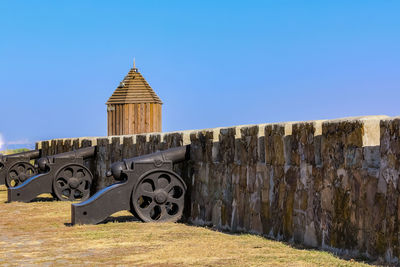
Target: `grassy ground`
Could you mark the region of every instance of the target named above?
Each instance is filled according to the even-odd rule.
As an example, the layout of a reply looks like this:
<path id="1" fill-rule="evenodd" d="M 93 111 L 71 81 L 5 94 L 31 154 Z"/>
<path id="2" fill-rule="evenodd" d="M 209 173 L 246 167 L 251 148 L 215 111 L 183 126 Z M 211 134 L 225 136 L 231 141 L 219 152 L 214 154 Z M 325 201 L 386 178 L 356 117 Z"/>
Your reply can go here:
<path id="1" fill-rule="evenodd" d="M 113 219 L 107 223 L 98 225 L 68 226 L 70 219 L 70 202 L 44 201 L 29 203 L 5 203 L 7 194 L 5 187 L 0 186 L 0 266 L 38 265 L 45 266 L 59 265 L 66 266 L 79 266 L 83 265 L 92 266 L 110 265 L 125 266 L 366 266 L 360 263 L 341 260 L 326 252 L 295 249 L 285 244 L 250 235 L 229 235 L 204 228 L 173 223 L 159 224 L 134 222 L 130 213 L 124 212 L 114 214 Z M 120 222 L 111 222 L 116 219 Z"/>

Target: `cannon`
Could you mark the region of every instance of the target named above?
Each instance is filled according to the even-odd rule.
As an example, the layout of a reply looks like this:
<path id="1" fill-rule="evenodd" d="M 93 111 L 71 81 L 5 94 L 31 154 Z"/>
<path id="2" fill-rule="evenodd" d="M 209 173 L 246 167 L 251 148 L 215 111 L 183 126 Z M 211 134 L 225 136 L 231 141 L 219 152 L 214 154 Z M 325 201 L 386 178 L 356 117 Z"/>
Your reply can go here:
<path id="1" fill-rule="evenodd" d="M 38 173 L 37 168 L 31 164 L 30 160 L 35 160 L 39 158 L 41 154 L 41 150 L 32 150 L 8 155 L 0 155 L 0 185 L 4 184 L 8 187 L 13 187 L 17 186 L 21 184 L 28 178 Z"/>
<path id="2" fill-rule="evenodd" d="M 128 159 L 118 162 L 112 164 L 106 176 L 113 176 L 118 182 L 107 187 L 99 191 L 87 200 L 80 203 L 74 203 L 71 207 L 71 224 L 96 224 L 103 221 L 113 213 L 123 210 L 128 210 L 137 218 L 145 222 L 156 222 L 177 221 L 182 215 L 184 207 L 184 200 L 187 186 L 180 176 L 173 171 L 173 163 L 181 162 L 189 158 L 189 146 L 183 146 Z"/>
<path id="3" fill-rule="evenodd" d="M 56 198 L 63 201 L 74 201 L 79 200 L 83 201 L 89 198 L 93 176 L 89 169 L 84 164 L 86 159 L 94 156 L 96 147 L 93 146 L 59 154 L 38 159 L 37 162 L 39 173 L 32 176 L 18 186 L 12 188 L 8 188 L 8 202 L 16 201 L 25 202 L 29 202 L 37 196 L 44 193 L 51 193 Z"/>

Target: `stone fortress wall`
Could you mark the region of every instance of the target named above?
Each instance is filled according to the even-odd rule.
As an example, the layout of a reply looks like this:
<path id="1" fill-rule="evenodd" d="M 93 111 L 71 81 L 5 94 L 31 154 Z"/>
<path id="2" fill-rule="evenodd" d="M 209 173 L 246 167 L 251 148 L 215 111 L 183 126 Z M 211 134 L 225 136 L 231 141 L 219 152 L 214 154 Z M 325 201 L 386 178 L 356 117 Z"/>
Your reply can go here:
<path id="1" fill-rule="evenodd" d="M 388 262 L 397 262 L 400 255 L 399 225 L 400 217 L 400 186 L 399 182 L 400 164 L 400 117 L 368 116 L 334 120 L 264 124 L 168 133 L 157 133 L 138 135 L 91 138 L 59 139 L 39 142 L 35 145 L 42 150 L 46 156 L 92 145 L 98 145 L 96 158 L 89 163 L 95 176 L 95 191 L 113 183 L 112 178 L 107 178 L 105 174 L 112 162 L 177 146 L 191 144 L 191 161 L 175 165 L 176 171 L 181 174 L 188 186 L 184 220 L 196 225 L 205 225 L 228 231 L 260 234 L 271 238 L 292 242 L 354 256 L 362 256 L 374 259 L 381 257 Z"/>

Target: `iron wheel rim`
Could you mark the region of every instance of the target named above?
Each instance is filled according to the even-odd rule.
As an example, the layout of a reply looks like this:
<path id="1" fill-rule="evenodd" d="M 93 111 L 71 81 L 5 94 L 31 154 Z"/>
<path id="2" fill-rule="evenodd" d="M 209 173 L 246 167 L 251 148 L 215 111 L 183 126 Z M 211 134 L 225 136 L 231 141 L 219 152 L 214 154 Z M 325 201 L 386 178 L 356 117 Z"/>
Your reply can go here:
<path id="1" fill-rule="evenodd" d="M 145 222 L 175 222 L 181 218 L 183 213 L 186 188 L 184 181 L 175 172 L 164 170 L 155 170 L 144 175 L 139 179 L 132 193 L 131 201 L 134 210 L 139 219 Z"/>
<path id="2" fill-rule="evenodd" d="M 83 201 L 87 200 L 90 196 L 90 191 L 92 183 L 93 177 L 89 169 L 82 165 L 78 164 L 69 164 L 59 169 L 59 170 L 54 178 L 53 185 L 53 190 L 54 194 L 59 200 L 64 201 Z"/>
<path id="3" fill-rule="evenodd" d="M 25 181 L 30 177 L 37 174 L 37 171 L 35 167 L 31 164 L 29 162 L 21 161 L 22 162 L 17 162 L 10 167 L 7 172 L 6 180 L 6 184 L 8 188 L 12 188 L 17 186 L 21 184 Z"/>

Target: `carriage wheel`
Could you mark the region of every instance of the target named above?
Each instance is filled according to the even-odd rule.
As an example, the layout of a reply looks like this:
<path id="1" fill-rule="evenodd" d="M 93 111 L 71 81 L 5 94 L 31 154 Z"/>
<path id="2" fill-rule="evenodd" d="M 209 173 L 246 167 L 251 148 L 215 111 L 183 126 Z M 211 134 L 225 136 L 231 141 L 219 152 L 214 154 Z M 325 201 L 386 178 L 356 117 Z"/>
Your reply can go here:
<path id="1" fill-rule="evenodd" d="M 12 188 L 17 186 L 21 184 L 25 181 L 30 177 L 38 173 L 36 169 L 33 165 L 28 162 L 17 162 L 9 168 L 7 174 L 6 179 L 6 183 L 7 187 Z"/>
<path id="2" fill-rule="evenodd" d="M 68 201 L 76 201 L 78 200 L 83 201 L 89 198 L 90 194 L 90 190 L 92 182 L 93 177 L 90 171 L 85 167 L 79 164 L 70 164 L 61 168 L 57 173 L 54 179 L 53 186 L 53 190 L 55 195 L 59 200 Z"/>
<path id="3" fill-rule="evenodd" d="M 184 196 L 186 192 L 186 186 L 183 180 L 175 173 L 168 171 L 154 171 L 140 178 L 133 191 L 132 198 L 131 200 L 135 211 L 140 220 L 147 222 L 174 222 L 181 218 L 184 207 Z"/>

